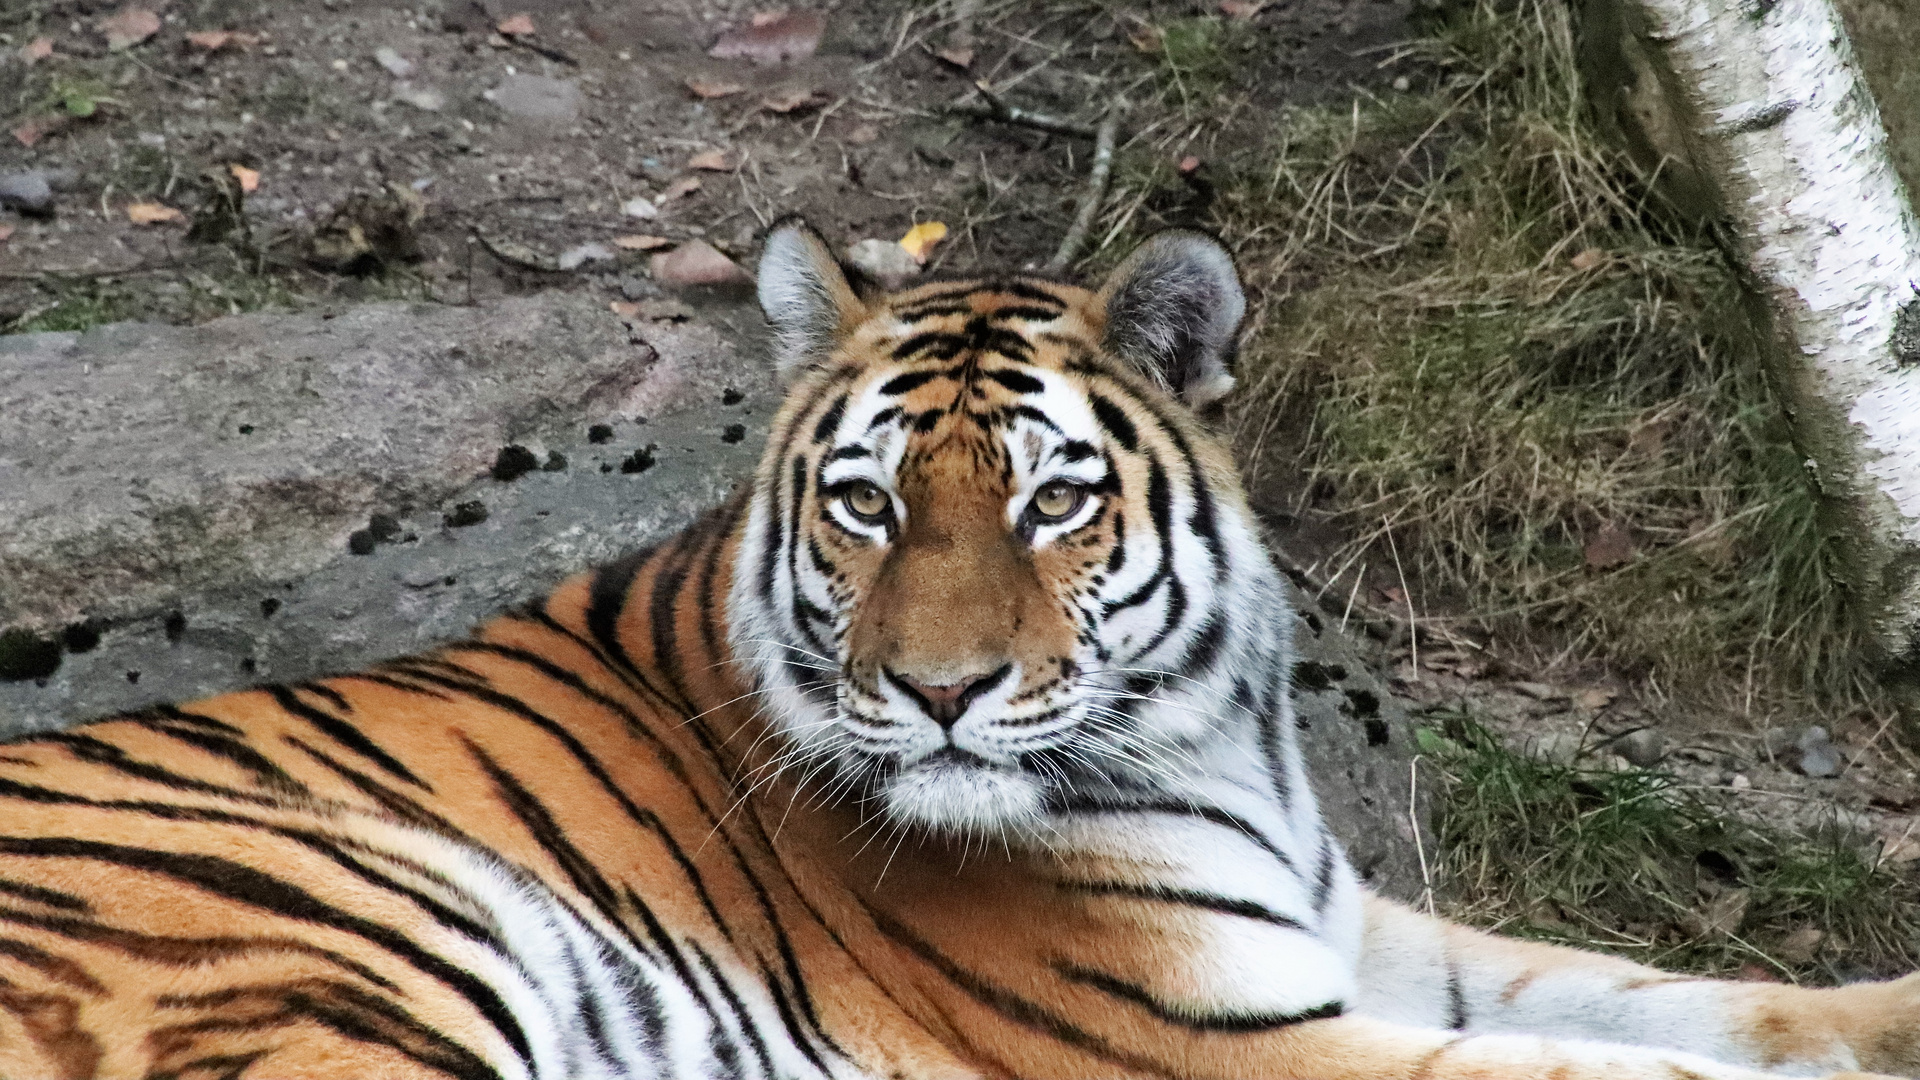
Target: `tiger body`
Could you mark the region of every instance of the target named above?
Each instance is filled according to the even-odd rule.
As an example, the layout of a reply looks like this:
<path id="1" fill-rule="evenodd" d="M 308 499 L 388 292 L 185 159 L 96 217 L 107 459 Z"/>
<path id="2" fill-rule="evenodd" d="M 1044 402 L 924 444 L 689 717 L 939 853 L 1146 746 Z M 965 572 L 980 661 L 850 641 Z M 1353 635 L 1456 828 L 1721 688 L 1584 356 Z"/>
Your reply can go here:
<path id="1" fill-rule="evenodd" d="M 1240 291 L 1224 253 L 1196 236 L 1151 242 L 1097 292 L 1020 276 L 934 285 L 885 296 L 857 294 L 810 231 L 789 225 L 770 237 L 760 285 L 790 388 L 751 490 L 661 546 L 586 574 L 442 649 L 361 672 L 133 714 L 0 747 L 0 1077 L 765 1077 L 1728 1078 L 1872 1071 L 1920 1076 L 1920 981 L 1820 990 L 1680 978 L 1593 954 L 1491 938 L 1368 895 L 1319 818 L 1288 702 L 1291 614 L 1222 445 L 1189 410 L 1223 392 Z"/>

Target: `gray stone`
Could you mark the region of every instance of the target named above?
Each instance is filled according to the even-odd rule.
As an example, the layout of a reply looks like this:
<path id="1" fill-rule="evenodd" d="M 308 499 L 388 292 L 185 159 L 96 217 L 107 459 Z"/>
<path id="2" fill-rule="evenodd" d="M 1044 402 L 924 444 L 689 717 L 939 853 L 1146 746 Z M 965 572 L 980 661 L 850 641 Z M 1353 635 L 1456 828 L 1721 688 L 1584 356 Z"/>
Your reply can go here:
<path id="1" fill-rule="evenodd" d="M 1837 776 L 1845 764 L 1839 750 L 1831 741 L 1828 731 L 1822 726 L 1815 725 L 1807 728 L 1798 739 L 1799 760 L 1798 764 L 1801 772 L 1809 777 L 1826 778 Z"/>
<path id="2" fill-rule="evenodd" d="M 1641 728 L 1620 738 L 1614 745 L 1614 750 L 1629 763 L 1639 768 L 1651 768 L 1657 765 L 1664 759 L 1666 752 L 1665 740 L 1660 731 L 1654 728 Z"/>
<path id="3" fill-rule="evenodd" d="M 668 413 L 695 395 L 718 397 L 723 386 L 743 379 L 733 352 L 712 327 L 651 324 L 636 332 L 587 298 L 555 294 L 467 308 L 388 303 L 359 307 L 331 319 L 315 314 L 244 315 L 190 328 L 118 323 L 87 332 L 0 337 L 0 566 L 0 626 L 49 631 L 86 617 L 123 618 L 225 581 L 295 579 L 344 554 L 349 534 L 366 526 L 370 514 L 433 505 L 486 470 L 504 444 L 536 442 L 591 420 Z"/>
<path id="4" fill-rule="evenodd" d="M 374 57 L 377 63 L 396 79 L 407 79 L 416 71 L 414 63 L 389 46 L 383 46 L 375 50 Z"/>
<path id="5" fill-rule="evenodd" d="M 571 81 L 521 73 L 509 76 L 485 95 L 496 107 L 514 118 L 547 124 L 568 125 L 578 120 L 582 98 L 578 85 Z"/>
<path id="6" fill-rule="evenodd" d="M 1559 765 L 1573 765 L 1581 755 L 1583 748 L 1583 738 L 1578 732 L 1548 731 L 1533 734 L 1521 740 L 1520 747 L 1522 753 L 1539 761 Z"/>
<path id="7" fill-rule="evenodd" d="M 854 244 L 847 251 L 848 261 L 871 277 L 890 288 L 897 287 L 905 280 L 918 274 L 921 266 L 898 242 L 869 238 Z"/>
<path id="8" fill-rule="evenodd" d="M 53 208 L 53 189 L 46 174 L 41 169 L 0 175 L 0 207 L 6 207 L 33 214 L 46 214 Z"/>

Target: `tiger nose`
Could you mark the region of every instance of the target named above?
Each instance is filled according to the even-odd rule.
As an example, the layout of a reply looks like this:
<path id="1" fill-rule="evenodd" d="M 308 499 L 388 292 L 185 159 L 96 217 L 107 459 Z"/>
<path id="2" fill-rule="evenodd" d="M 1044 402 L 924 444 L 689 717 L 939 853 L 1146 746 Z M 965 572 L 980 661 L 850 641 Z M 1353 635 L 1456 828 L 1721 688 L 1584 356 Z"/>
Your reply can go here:
<path id="1" fill-rule="evenodd" d="M 931 685 L 888 669 L 883 669 L 886 676 L 897 688 L 914 700 L 924 712 L 944 729 L 950 729 L 977 698 L 1001 683 L 1012 669 L 1010 662 L 991 672 L 969 675 L 946 685 Z"/>

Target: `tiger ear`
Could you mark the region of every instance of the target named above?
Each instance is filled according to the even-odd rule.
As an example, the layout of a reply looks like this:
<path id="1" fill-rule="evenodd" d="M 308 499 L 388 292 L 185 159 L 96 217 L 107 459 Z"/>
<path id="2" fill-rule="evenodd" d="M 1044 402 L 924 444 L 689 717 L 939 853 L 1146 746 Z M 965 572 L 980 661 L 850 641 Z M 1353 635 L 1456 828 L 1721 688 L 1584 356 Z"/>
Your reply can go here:
<path id="1" fill-rule="evenodd" d="M 774 361 L 780 377 L 789 379 L 830 352 L 842 335 L 866 316 L 868 312 L 824 240 L 800 218 L 790 217 L 776 224 L 767 239 L 757 274 L 759 303 L 774 332 Z"/>
<path id="2" fill-rule="evenodd" d="M 1197 410 L 1222 398 L 1235 384 L 1231 372 L 1238 330 L 1245 311 L 1245 299 L 1231 254 L 1216 240 L 1198 232 L 1167 231 L 1149 238 L 1111 273 L 1096 295 L 1096 303 L 1106 312 L 1105 346 L 1109 351 L 1131 363 Z"/>

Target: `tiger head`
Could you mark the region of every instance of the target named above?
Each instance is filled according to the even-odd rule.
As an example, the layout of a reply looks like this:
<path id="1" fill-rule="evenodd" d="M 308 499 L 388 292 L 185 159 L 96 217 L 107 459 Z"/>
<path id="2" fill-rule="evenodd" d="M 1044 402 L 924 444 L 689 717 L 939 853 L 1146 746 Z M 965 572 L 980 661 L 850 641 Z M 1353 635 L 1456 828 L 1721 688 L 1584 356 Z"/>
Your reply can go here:
<path id="1" fill-rule="evenodd" d="M 732 649 L 753 675 L 763 713 L 786 738 L 785 763 L 816 777 L 830 799 L 859 802 L 902 824 L 1003 837 L 1045 830 L 1050 814 L 1111 793 L 1153 793 L 1224 752 L 1248 756 L 1246 732 L 1284 706 L 1286 608 L 1272 564 L 1257 541 L 1229 453 L 1194 413 L 1223 395 L 1245 302 L 1232 259 L 1214 239 L 1178 231 L 1150 238 L 1095 291 L 1022 274 L 933 283 L 890 295 L 856 289 L 814 231 L 789 221 L 770 235 L 759 272 L 759 298 L 775 332 L 776 364 L 790 385 L 757 475 L 728 601 Z"/>

